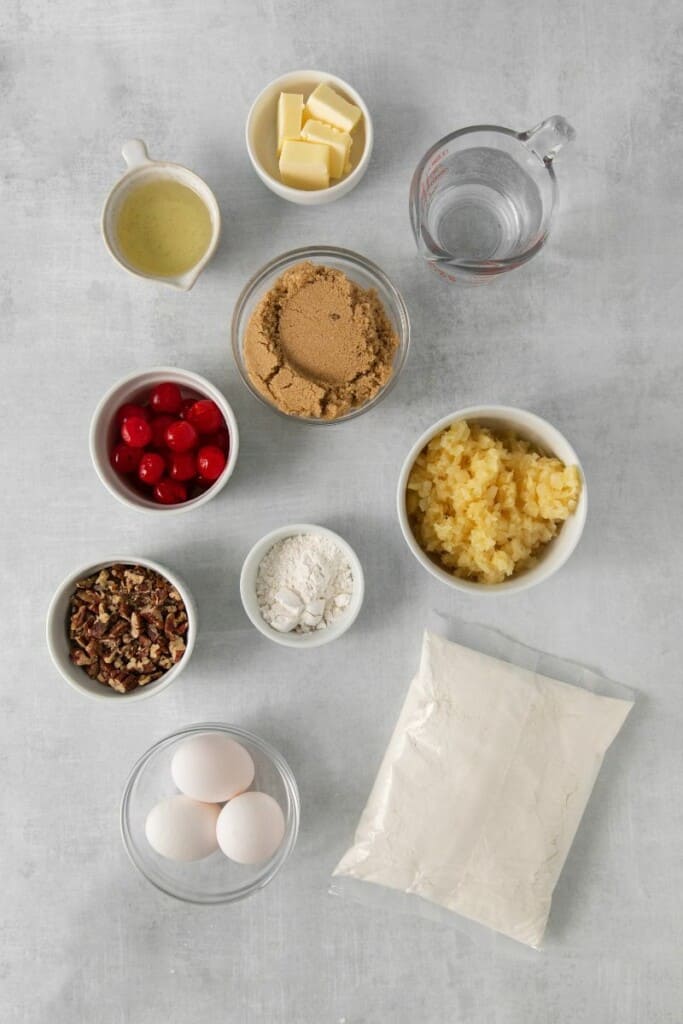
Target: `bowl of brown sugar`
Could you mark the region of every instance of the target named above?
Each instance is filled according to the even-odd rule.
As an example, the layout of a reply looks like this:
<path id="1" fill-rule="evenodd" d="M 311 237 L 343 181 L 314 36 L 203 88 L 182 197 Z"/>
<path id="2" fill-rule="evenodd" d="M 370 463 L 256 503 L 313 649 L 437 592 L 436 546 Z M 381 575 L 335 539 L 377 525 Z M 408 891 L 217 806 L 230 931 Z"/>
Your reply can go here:
<path id="1" fill-rule="evenodd" d="M 330 424 L 345 421 L 370 410 L 391 391 L 405 362 L 410 342 L 410 324 L 404 300 L 387 276 L 371 260 L 346 249 L 320 246 L 296 249 L 277 257 L 256 273 L 246 285 L 236 303 L 232 324 L 232 341 L 234 357 L 245 384 L 255 397 L 284 416 L 312 423 Z"/>

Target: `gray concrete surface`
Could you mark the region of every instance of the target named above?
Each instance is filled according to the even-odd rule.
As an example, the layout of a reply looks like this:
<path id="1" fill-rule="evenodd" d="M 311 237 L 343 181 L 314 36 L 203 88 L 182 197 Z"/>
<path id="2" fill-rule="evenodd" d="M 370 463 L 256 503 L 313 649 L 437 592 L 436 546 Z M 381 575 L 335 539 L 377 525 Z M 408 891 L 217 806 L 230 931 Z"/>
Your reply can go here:
<path id="1" fill-rule="evenodd" d="M 1 15 L 2 107 L 3 572 L 1 1017 L 8 1022 L 127 1024 L 324 1024 L 679 1024 L 683 1019 L 681 806 L 681 424 L 682 19 L 676 0 L 374 3 L 119 1 L 35 2 L 6 5 Z M 598 784 L 556 895 L 547 953 L 531 956 L 438 924 L 345 903 L 326 894 L 330 872 L 349 841 L 416 662 L 422 627 L 431 608 L 499 627 L 527 643 L 592 665 L 640 691 L 638 705 Z M 404 453 L 430 421 L 456 408 L 486 400 L 534 409 L 567 433 L 584 460 L 590 491 L 589 520 L 581 547 L 560 575 L 529 594 L 486 602 L 456 597 L 420 569 L 402 542 L 394 512 L 394 485 Z M 150 743 L 184 723 L 223 719 L 252 728 L 280 747 L 297 773 L 304 807 L 299 845 L 285 871 L 263 894 L 228 910 L 177 904 L 148 887 L 127 862 L 118 834 L 117 805 L 130 765 Z M 384 405 L 348 425 L 322 430 L 284 423 L 254 401 L 240 382 L 227 343 L 232 306 L 247 276 L 276 253 L 310 242 L 346 245 L 376 260 L 403 290 L 413 320 L 413 350 L 399 385 Z M 571 119 L 579 135 L 557 162 L 563 205 L 549 247 L 533 264 L 482 290 L 451 290 L 419 265 L 406 214 L 410 171 L 426 147 L 452 128 L 483 121 L 524 128 L 557 111 Z M 203 629 L 190 671 L 162 696 L 127 709 L 90 703 L 68 689 L 51 666 L 42 637 L 46 607 L 55 585 L 73 566 L 113 550 L 147 553 L 185 574 L 199 601 Z M 87 428 L 95 401 L 118 376 L 166 361 L 208 374 L 233 402 L 244 438 L 239 467 L 227 490 L 204 510 L 162 524 L 123 509 L 101 488 L 88 461 Z M 315 65 L 347 77 L 366 98 L 376 118 L 376 152 L 364 183 L 340 204 L 308 211 L 278 200 L 254 177 L 243 146 L 244 115 L 257 91 L 281 70 Z M 121 169 L 120 143 L 131 135 L 147 139 L 152 155 L 186 163 L 207 178 L 221 203 L 226 230 L 219 254 L 191 294 L 179 294 L 129 278 L 112 263 L 99 237 L 100 205 Z M 250 626 L 240 606 L 237 577 L 244 554 L 263 531 L 302 518 L 342 531 L 358 551 L 367 572 L 367 604 L 347 638 L 308 657 L 271 646 Z"/>

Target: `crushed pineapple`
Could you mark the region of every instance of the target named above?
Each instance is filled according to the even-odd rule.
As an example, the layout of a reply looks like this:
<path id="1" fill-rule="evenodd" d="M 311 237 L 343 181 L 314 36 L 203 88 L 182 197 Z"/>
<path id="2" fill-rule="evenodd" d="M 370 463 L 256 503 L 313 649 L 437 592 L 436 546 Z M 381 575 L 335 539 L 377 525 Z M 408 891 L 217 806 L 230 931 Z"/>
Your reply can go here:
<path id="1" fill-rule="evenodd" d="M 530 443 L 511 434 L 496 436 L 486 427 L 462 420 L 454 423 L 429 441 L 414 463 L 407 483 L 406 506 L 414 536 L 425 552 L 441 566 L 458 577 L 481 583 L 496 584 L 534 565 L 536 552 L 556 535 L 562 522 L 576 509 L 581 489 L 578 467 L 564 465 L 559 459 L 539 454 Z"/>

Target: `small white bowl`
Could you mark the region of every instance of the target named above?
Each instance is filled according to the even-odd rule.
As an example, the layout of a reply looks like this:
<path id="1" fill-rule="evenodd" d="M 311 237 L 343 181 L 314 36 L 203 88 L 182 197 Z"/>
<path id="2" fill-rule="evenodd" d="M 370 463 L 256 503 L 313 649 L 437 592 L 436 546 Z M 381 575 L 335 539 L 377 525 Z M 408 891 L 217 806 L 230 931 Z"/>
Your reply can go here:
<path id="1" fill-rule="evenodd" d="M 197 607 L 192 594 L 183 580 L 164 566 L 149 559 L 126 556 L 106 558 L 96 563 L 83 566 L 70 574 L 59 586 L 50 604 L 47 616 L 46 631 L 47 644 L 54 665 L 68 684 L 81 693 L 95 699 L 129 704 L 156 695 L 169 686 L 186 667 L 190 660 L 195 643 L 198 627 Z M 155 571 L 168 580 L 178 591 L 184 603 L 188 620 L 185 652 L 182 659 L 157 680 L 126 693 L 120 693 L 88 676 L 84 669 L 74 664 L 69 657 L 68 619 L 70 601 L 78 581 L 116 563 L 121 564 L 139 565 Z"/>
<path id="2" fill-rule="evenodd" d="M 135 372 L 120 380 L 103 396 L 94 412 L 91 422 L 89 443 L 91 456 L 96 472 L 104 486 L 123 504 L 141 511 L 163 515 L 177 514 L 199 507 L 214 498 L 224 487 L 233 473 L 239 450 L 239 433 L 233 410 L 221 392 L 205 378 L 193 372 L 173 367 L 156 367 L 142 372 Z M 151 387 L 163 381 L 169 381 L 177 384 L 189 397 L 208 398 L 214 401 L 221 411 L 228 431 L 230 448 L 225 468 L 216 481 L 202 494 L 185 502 L 173 505 L 162 505 L 145 496 L 126 483 L 126 478 L 116 472 L 110 463 L 110 453 L 117 439 L 115 416 L 119 407 L 126 403 L 135 403 L 148 397 Z"/>
<path id="3" fill-rule="evenodd" d="M 281 645 L 294 648 L 316 648 L 337 639 L 349 629 L 359 614 L 364 599 L 364 576 L 361 564 L 356 554 L 347 542 L 337 534 L 323 527 L 310 524 L 293 524 L 274 530 L 262 537 L 251 549 L 244 560 L 240 580 L 240 591 L 243 607 L 252 624 L 267 638 Z M 354 585 L 351 600 L 344 614 L 324 629 L 303 633 L 281 633 L 266 623 L 261 614 L 256 595 L 256 580 L 259 565 L 269 550 L 278 542 L 288 537 L 311 533 L 325 536 L 342 551 L 351 567 Z"/>
<path id="4" fill-rule="evenodd" d="M 415 557 L 429 573 L 454 589 L 469 594 L 493 596 L 524 591 L 549 578 L 567 561 L 579 542 L 585 525 L 587 510 L 587 488 L 582 468 L 575 450 L 557 429 L 536 414 L 510 407 L 493 405 L 468 407 L 441 419 L 422 434 L 411 449 L 403 465 L 398 482 L 397 499 L 398 518 L 404 538 Z M 484 584 L 459 578 L 437 565 L 422 549 L 414 536 L 407 514 L 405 497 L 409 475 L 416 458 L 431 439 L 453 423 L 462 419 L 489 427 L 495 431 L 511 430 L 520 437 L 529 441 L 542 452 L 555 456 L 565 464 L 578 466 L 581 479 L 581 493 L 576 509 L 561 526 L 556 536 L 537 553 L 537 562 L 533 567 L 498 584 Z"/>
<path id="5" fill-rule="evenodd" d="M 362 97 L 344 80 L 328 73 L 316 70 L 297 70 L 282 75 L 265 87 L 252 104 L 246 123 L 246 144 L 249 157 L 258 176 L 271 191 L 290 202 L 311 206 L 330 203 L 350 192 L 360 181 L 367 170 L 373 147 L 373 128 L 370 113 Z M 278 99 L 281 92 L 302 93 L 306 99 L 318 84 L 327 83 L 346 99 L 359 107 L 363 115 L 360 124 L 354 132 L 354 140 L 351 152 L 352 170 L 335 184 L 326 189 L 310 191 L 297 189 L 282 183 L 279 174 L 277 151 L 277 111 Z"/>
<path id="6" fill-rule="evenodd" d="M 122 153 L 128 169 L 110 191 L 104 206 L 101 219 L 101 232 L 106 246 L 115 261 L 132 275 L 156 281 L 182 291 L 189 291 L 214 254 L 220 238 L 221 228 L 220 209 L 213 193 L 205 182 L 193 172 L 178 164 L 150 159 L 144 141 L 137 139 L 132 139 L 123 144 Z M 127 262 L 119 248 L 116 233 L 116 224 L 121 206 L 132 187 L 160 178 L 174 180 L 194 191 L 204 203 L 211 219 L 212 235 L 208 248 L 199 261 L 185 273 L 173 276 L 156 276 L 139 270 Z"/>

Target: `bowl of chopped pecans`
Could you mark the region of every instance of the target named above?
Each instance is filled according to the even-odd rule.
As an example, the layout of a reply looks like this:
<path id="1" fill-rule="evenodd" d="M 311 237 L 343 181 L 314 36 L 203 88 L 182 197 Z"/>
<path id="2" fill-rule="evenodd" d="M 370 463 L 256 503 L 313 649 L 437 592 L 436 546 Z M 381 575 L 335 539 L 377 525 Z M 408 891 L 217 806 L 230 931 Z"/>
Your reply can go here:
<path id="1" fill-rule="evenodd" d="M 81 568 L 67 577 L 58 588 L 51 602 L 47 618 L 47 643 L 54 664 L 65 680 L 80 692 L 97 699 L 136 701 L 160 692 L 176 679 L 189 662 L 197 634 L 197 614 L 195 602 L 185 583 L 168 569 L 147 558 L 109 558 Z"/>

